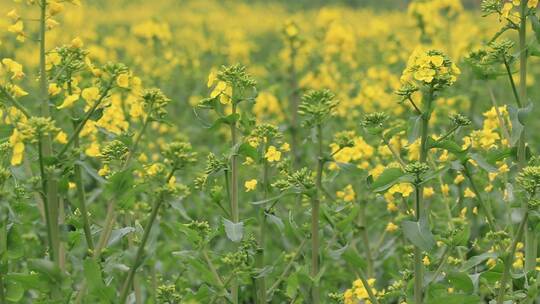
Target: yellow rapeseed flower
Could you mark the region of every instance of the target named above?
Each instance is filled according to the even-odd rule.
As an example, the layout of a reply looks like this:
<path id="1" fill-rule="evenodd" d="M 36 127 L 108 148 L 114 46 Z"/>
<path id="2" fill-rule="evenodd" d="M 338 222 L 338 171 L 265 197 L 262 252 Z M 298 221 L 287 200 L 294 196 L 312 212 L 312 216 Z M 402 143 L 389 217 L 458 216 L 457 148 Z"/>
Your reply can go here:
<path id="1" fill-rule="evenodd" d="M 246 181 L 244 185 L 247 193 L 248 192 L 255 190 L 255 189 L 257 185 L 257 181 L 256 179 L 252 179 L 247 181 Z"/>

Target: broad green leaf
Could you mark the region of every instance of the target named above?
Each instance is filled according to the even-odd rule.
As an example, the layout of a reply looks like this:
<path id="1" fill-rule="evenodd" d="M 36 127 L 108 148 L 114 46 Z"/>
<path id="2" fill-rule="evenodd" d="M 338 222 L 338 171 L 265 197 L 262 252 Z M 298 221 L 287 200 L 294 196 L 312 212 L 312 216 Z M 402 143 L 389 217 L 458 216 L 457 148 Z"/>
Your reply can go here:
<path id="1" fill-rule="evenodd" d="M 132 192 L 133 188 L 134 181 L 133 176 L 133 169 L 126 169 L 128 170 L 121 171 L 116 173 L 109 178 L 107 183 L 105 187 L 104 194 L 108 199 L 120 199 L 125 197 Z"/>
<path id="2" fill-rule="evenodd" d="M 103 281 L 101 270 L 97 262 L 91 258 L 87 258 L 83 263 L 84 273 L 88 287 L 88 291 L 90 295 L 94 296 L 102 301 L 107 299 L 109 303 L 114 299 L 114 291 L 106 286 Z"/>
<path id="3" fill-rule="evenodd" d="M 242 222 L 234 223 L 224 218 L 223 217 L 223 222 L 225 229 L 226 234 L 229 239 L 234 242 L 239 242 L 242 240 L 244 231 L 244 223 Z"/>
<path id="4" fill-rule="evenodd" d="M 471 153 L 470 156 L 470 158 L 474 160 L 481 168 L 488 172 L 497 172 L 498 170 L 498 168 L 488 162 L 484 159 L 484 157 L 479 154 L 475 153 Z"/>
<path id="5" fill-rule="evenodd" d="M 376 179 L 373 182 L 370 186 L 373 192 L 380 192 L 384 191 L 388 189 L 398 182 L 406 174 L 399 168 L 388 168 Z"/>
<path id="6" fill-rule="evenodd" d="M 447 150 L 449 152 L 455 155 L 460 159 L 464 158 L 466 153 L 467 149 L 462 149 L 462 147 L 458 144 L 452 140 L 446 139 L 439 141 L 433 140 L 432 138 L 428 138 L 428 144 L 429 148 L 435 148 Z"/>
<path id="7" fill-rule="evenodd" d="M 512 126 L 511 134 L 510 139 L 510 143 L 513 147 L 517 143 L 524 129 L 525 123 L 529 114 L 531 113 L 533 105 L 531 102 L 526 108 L 517 108 L 511 104 L 508 108 L 509 116 Z"/>
<path id="8" fill-rule="evenodd" d="M 284 225 L 283 221 L 278 217 L 272 214 L 268 213 L 266 213 L 266 217 L 268 221 L 269 222 L 277 226 L 280 231 L 283 231 L 285 226 Z"/>
<path id="9" fill-rule="evenodd" d="M 405 236 L 408 240 L 416 246 L 425 251 L 429 251 L 431 249 L 435 246 L 435 241 L 433 235 L 429 229 L 429 227 L 421 221 L 422 222 L 410 221 L 403 221 L 401 225 Z"/>
<path id="10" fill-rule="evenodd" d="M 461 271 L 466 271 L 482 263 L 488 259 L 491 258 L 496 258 L 497 254 L 493 252 L 487 252 L 470 258 L 463 264 L 460 270 Z"/>
<path id="11" fill-rule="evenodd" d="M 342 257 L 350 267 L 357 268 L 359 268 L 365 270 L 367 266 L 367 264 L 363 257 L 358 254 L 352 247 L 348 246 L 347 251 L 346 249 L 344 253 L 343 251 Z"/>
<path id="12" fill-rule="evenodd" d="M 116 229 L 112 231 L 107 247 L 113 245 L 123 238 L 126 235 L 135 231 L 135 228 L 131 227 L 125 227 L 117 229 Z"/>
<path id="13" fill-rule="evenodd" d="M 243 143 L 238 147 L 237 152 L 240 156 L 241 155 L 252 158 L 254 160 L 258 160 L 259 158 L 257 149 L 246 143 Z"/>

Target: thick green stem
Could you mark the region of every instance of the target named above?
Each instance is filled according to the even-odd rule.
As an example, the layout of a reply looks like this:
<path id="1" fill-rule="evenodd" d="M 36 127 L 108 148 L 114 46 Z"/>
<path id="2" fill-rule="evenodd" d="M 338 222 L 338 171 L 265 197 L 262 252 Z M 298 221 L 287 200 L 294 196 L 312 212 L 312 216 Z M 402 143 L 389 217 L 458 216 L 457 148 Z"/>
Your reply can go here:
<path id="1" fill-rule="evenodd" d="M 421 304 L 423 296 L 423 270 L 422 251 L 419 247 L 415 246 L 414 251 L 414 304 Z M 421 220 L 420 219 L 421 203 L 421 194 L 422 190 L 421 186 L 415 185 L 415 212 L 417 221 Z"/>
<path id="2" fill-rule="evenodd" d="M 420 143 L 420 152 L 419 161 L 423 163 L 427 161 L 428 150 L 429 126 L 432 110 L 432 105 L 434 98 L 434 89 L 430 87 L 428 91 L 424 93 L 423 103 L 422 120 L 422 125 Z M 422 250 L 415 246 L 414 253 L 414 294 L 415 304 L 421 304 L 423 300 L 423 275 Z M 420 221 L 421 217 L 421 211 L 424 206 L 422 205 L 423 185 L 417 184 L 415 186 L 415 212 L 417 221 Z M 426 221 L 429 219 L 426 215 Z"/>
<path id="3" fill-rule="evenodd" d="M 506 293 L 506 287 L 510 278 L 510 272 L 517 246 L 518 243 L 523 236 L 525 226 L 527 225 L 528 216 L 528 212 L 526 212 L 519 226 L 510 248 L 510 250 L 507 254 L 506 258 L 505 258 L 503 275 L 502 275 L 500 287 L 497 298 L 497 304 L 504 304 L 504 297 Z"/>
<path id="4" fill-rule="evenodd" d="M 319 274 L 319 253 L 320 249 L 319 230 L 320 206 L 320 195 L 323 191 L 322 186 L 322 177 L 324 161 L 323 154 L 323 141 L 322 126 L 319 124 L 316 131 L 317 133 L 318 151 L 317 155 L 318 157 L 316 179 L 316 192 L 312 200 L 311 229 L 312 244 L 311 261 L 311 269 L 310 274 L 313 279 Z M 312 288 L 312 303 L 316 304 L 320 303 L 320 291 L 319 282 L 314 282 Z"/>
<path id="5" fill-rule="evenodd" d="M 235 151 L 231 156 L 231 207 L 232 223 L 239 223 L 238 191 L 238 156 Z M 238 300 L 239 282 L 235 279 L 232 283 L 231 291 L 231 295 L 233 304 L 239 304 Z M 234 150 L 237 143 L 237 123 L 235 120 L 231 125 L 231 146 Z M 236 115 L 237 111 L 237 105 L 235 100 L 233 100 L 232 107 L 232 116 Z"/>
<path id="6" fill-rule="evenodd" d="M 45 187 L 44 192 L 47 202 L 46 214 L 48 212 L 49 224 L 50 253 L 53 261 L 60 267 L 60 242 L 58 222 L 58 203 L 59 205 L 58 195 L 57 182 L 53 171 L 43 173 L 46 173 L 42 176 Z M 39 56 L 39 81 L 41 104 L 41 115 L 44 117 L 51 117 L 49 107 L 48 84 L 46 71 L 45 46 L 46 40 L 45 36 L 46 32 L 46 14 L 47 0 L 41 0 L 40 5 Z M 51 135 L 40 135 L 40 152 L 41 162 L 46 158 L 53 156 L 53 151 Z"/>
<path id="7" fill-rule="evenodd" d="M 526 37 L 527 27 L 527 19 L 528 9 L 526 1 L 521 1 L 520 8 L 520 18 L 521 16 L 519 31 L 519 49 L 520 77 L 519 90 L 521 102 L 525 108 L 529 104 L 527 92 L 527 63 L 528 53 Z M 527 222 L 525 224 L 525 272 L 535 271 L 536 267 L 537 249 L 537 245 L 538 239 L 536 235 L 535 230 L 530 228 Z M 518 143 L 518 170 L 526 166 L 526 134 L 527 128 L 525 128 L 520 137 Z M 527 202 L 523 200 L 522 207 L 527 214 L 528 214 Z"/>
<path id="8" fill-rule="evenodd" d="M 137 269 L 140 267 L 142 260 L 146 244 L 159 210 L 164 200 L 163 195 L 160 195 L 155 204 L 148 220 L 145 227 L 141 241 L 137 250 L 136 256 L 125 280 L 122 289 L 120 293 L 120 299 L 119 303 L 125 303 L 133 282 L 134 277 Z M 167 178 L 165 183 L 168 183 L 174 174 L 175 170 L 173 169 Z"/>

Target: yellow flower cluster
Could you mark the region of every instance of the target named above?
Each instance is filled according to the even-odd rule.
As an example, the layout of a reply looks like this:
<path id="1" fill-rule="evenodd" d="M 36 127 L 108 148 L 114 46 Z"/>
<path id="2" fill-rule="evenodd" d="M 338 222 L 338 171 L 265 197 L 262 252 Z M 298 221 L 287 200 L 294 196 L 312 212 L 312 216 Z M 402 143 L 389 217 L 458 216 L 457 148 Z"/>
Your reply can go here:
<path id="1" fill-rule="evenodd" d="M 376 295 L 378 291 L 373 287 L 375 283 L 376 279 L 368 279 L 368 287 L 366 288 L 360 279 L 354 281 L 351 289 L 347 289 L 344 293 L 344 304 L 355 304 L 360 302 L 365 303 L 373 303 L 369 299 L 367 288 L 370 288 L 373 294 Z"/>

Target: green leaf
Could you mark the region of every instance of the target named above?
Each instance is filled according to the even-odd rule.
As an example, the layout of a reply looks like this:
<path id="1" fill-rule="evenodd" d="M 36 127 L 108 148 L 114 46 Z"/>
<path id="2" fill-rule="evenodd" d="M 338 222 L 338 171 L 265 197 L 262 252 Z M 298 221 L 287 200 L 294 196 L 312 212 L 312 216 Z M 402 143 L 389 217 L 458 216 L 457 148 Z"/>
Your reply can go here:
<path id="1" fill-rule="evenodd" d="M 58 284 L 62 280 L 63 276 L 61 269 L 53 262 L 51 260 L 43 259 L 28 259 L 28 268 L 42 274 L 48 278 L 50 283 L 54 284 Z"/>
<path id="2" fill-rule="evenodd" d="M 531 21 L 532 28 L 535 34 L 537 42 L 539 42 L 540 44 L 540 22 L 538 18 L 538 16 L 533 14 L 529 17 Z"/>
<path id="3" fill-rule="evenodd" d="M 511 147 L 513 148 L 507 148 L 494 150 L 494 151 L 490 150 L 487 154 L 485 158 L 487 162 L 491 164 L 495 164 L 500 161 L 505 159 L 511 156 L 515 156 L 517 152 L 517 148 L 515 147 Z"/>
<path id="4" fill-rule="evenodd" d="M 517 143 L 525 127 L 524 127 L 527 119 L 532 110 L 533 104 L 529 103 L 527 107 L 523 108 L 517 108 L 511 104 L 508 108 L 509 116 L 512 126 L 511 134 L 510 139 L 510 143 L 513 147 Z"/>
<path id="5" fill-rule="evenodd" d="M 20 302 L 22 299 L 24 295 L 25 290 L 23 286 L 19 283 L 15 281 L 7 281 L 6 284 L 6 292 L 5 296 L 7 301 L 14 302 Z"/>
<path id="6" fill-rule="evenodd" d="M 240 118 L 240 114 L 236 113 L 221 117 L 214 121 L 214 122 L 210 127 L 210 129 L 215 129 L 221 125 L 222 124 L 231 125 L 235 122 Z"/>
<path id="7" fill-rule="evenodd" d="M 452 286 L 453 286 L 456 291 L 462 291 L 469 294 L 473 292 L 474 290 L 473 282 L 472 281 L 468 274 L 464 272 L 452 272 L 447 275 L 447 279 Z"/>
<path id="8" fill-rule="evenodd" d="M 269 213 L 265 213 L 268 221 L 269 222 L 277 226 L 280 231 L 283 231 L 285 226 L 284 225 L 283 221 L 278 217 L 274 215 Z"/>
<path id="9" fill-rule="evenodd" d="M 460 270 L 461 271 L 466 271 L 482 263 L 488 259 L 491 258 L 496 258 L 497 254 L 493 252 L 487 252 L 476 256 L 474 256 L 467 260 L 462 266 Z"/>
<path id="10" fill-rule="evenodd" d="M 405 173 L 399 168 L 388 168 L 375 180 L 373 182 L 370 186 L 373 192 L 382 192 L 388 189 L 398 182 L 401 178 L 405 176 Z"/>
<path id="11" fill-rule="evenodd" d="M 24 243 L 21 236 L 21 232 L 19 230 L 17 225 L 12 225 L 7 232 L 7 253 L 9 259 L 16 259 L 21 258 L 24 254 Z"/>
<path id="12" fill-rule="evenodd" d="M 126 170 L 118 172 L 113 175 L 109 178 L 104 190 L 104 194 L 106 198 L 111 199 L 116 199 L 120 200 L 120 199 L 128 197 L 132 193 L 134 181 L 133 174 L 133 169 L 126 169 Z"/>
<path id="13" fill-rule="evenodd" d="M 89 294 L 94 296 L 99 299 L 103 300 L 107 299 L 111 302 L 114 298 L 114 292 L 104 284 L 100 268 L 97 262 L 93 258 L 85 259 L 83 263 L 84 273 L 88 286 Z"/>
<path id="14" fill-rule="evenodd" d="M 290 298 L 293 298 L 296 294 L 299 287 L 299 283 L 298 276 L 295 274 L 289 275 L 286 281 L 286 292 L 285 290 L 286 295 Z"/>
<path id="15" fill-rule="evenodd" d="M 410 117 L 409 120 L 408 127 L 409 125 L 408 132 L 408 140 L 409 144 L 413 143 L 418 137 L 419 139 L 422 120 L 422 116 L 420 115 L 415 115 L 417 116 Z"/>
<path id="16" fill-rule="evenodd" d="M 234 223 L 224 218 L 223 217 L 223 222 L 225 229 L 226 234 L 229 239 L 234 242 L 239 242 L 242 240 L 244 231 L 244 223 L 242 222 Z"/>
<path id="17" fill-rule="evenodd" d="M 498 168 L 488 162 L 484 157 L 479 154 L 475 153 L 471 153 L 470 156 L 470 158 L 474 160 L 481 168 L 488 172 L 497 172 L 498 170 Z"/>
<path id="18" fill-rule="evenodd" d="M 415 221 L 403 221 L 401 225 L 405 236 L 408 240 L 416 246 L 425 251 L 429 251 L 431 249 L 435 246 L 435 241 L 433 235 L 424 221 L 417 222 Z"/>
<path id="19" fill-rule="evenodd" d="M 257 160 L 260 158 L 259 157 L 257 149 L 246 143 L 242 143 L 238 148 L 237 150 L 237 154 L 252 158 L 253 160 Z"/>
<path id="20" fill-rule="evenodd" d="M 24 273 L 9 273 L 6 275 L 7 281 L 11 281 L 20 283 L 25 289 L 32 289 L 37 290 L 41 292 L 46 292 L 50 289 L 46 281 L 41 274 L 35 273 L 26 274 Z"/>
<path id="21" fill-rule="evenodd" d="M 467 150 L 468 149 L 462 149 L 462 147 L 458 144 L 452 140 L 445 139 L 440 141 L 433 140 L 432 138 L 428 138 L 428 144 L 429 148 L 435 148 L 447 150 L 449 152 L 455 155 L 460 159 L 464 157 Z"/>
<path id="22" fill-rule="evenodd" d="M 358 254 L 351 246 L 348 246 L 347 250 L 341 254 L 344 261 L 352 268 L 358 268 L 366 270 L 367 264 L 363 257 Z"/>
<path id="23" fill-rule="evenodd" d="M 480 297 L 476 295 L 472 295 L 453 293 L 447 293 L 445 294 L 441 294 L 437 296 L 428 299 L 427 304 L 442 304 L 440 303 L 449 304 L 476 304 L 481 303 Z"/>
<path id="24" fill-rule="evenodd" d="M 347 214 L 345 218 L 336 223 L 336 227 L 337 227 L 339 231 L 345 231 L 349 229 L 350 229 L 350 225 L 353 221 L 357 219 L 360 210 L 359 206 L 355 205 Z"/>

